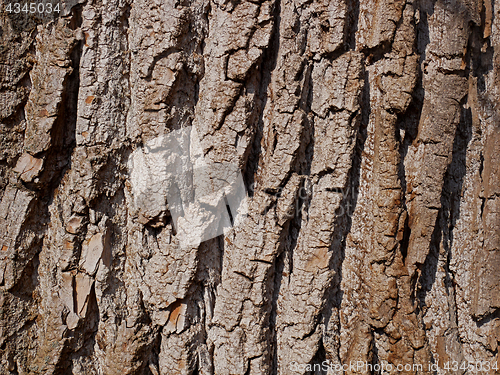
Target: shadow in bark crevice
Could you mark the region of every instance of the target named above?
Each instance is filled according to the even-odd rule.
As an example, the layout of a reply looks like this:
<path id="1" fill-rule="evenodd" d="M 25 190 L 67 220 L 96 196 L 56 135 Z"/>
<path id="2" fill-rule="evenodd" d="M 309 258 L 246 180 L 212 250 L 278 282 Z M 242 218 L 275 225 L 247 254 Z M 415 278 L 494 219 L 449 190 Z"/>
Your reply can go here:
<path id="1" fill-rule="evenodd" d="M 281 2 L 277 0 L 273 10 L 273 15 L 274 23 L 272 33 L 270 37 L 269 47 L 263 51 L 261 61 L 260 72 L 260 89 L 258 93 L 258 103 L 257 108 L 258 116 L 254 126 L 253 139 L 251 143 L 251 149 L 245 162 L 243 168 L 243 178 L 250 197 L 253 196 L 255 189 L 257 172 L 262 154 L 262 149 L 261 142 L 263 137 L 264 117 L 264 111 L 269 101 L 268 95 L 272 79 L 272 75 L 277 65 L 280 38 L 281 8 Z"/>
<path id="2" fill-rule="evenodd" d="M 432 288 L 436 280 L 439 261 L 444 262 L 445 277 L 444 284 L 448 295 L 452 297 L 450 311 L 455 316 L 450 316 L 450 321 L 457 326 L 456 305 L 454 301 L 455 285 L 453 274 L 449 267 L 452 258 L 453 236 L 453 230 L 460 215 L 461 192 L 466 172 L 466 156 L 469 142 L 472 138 L 472 119 L 471 110 L 465 107 L 463 102 L 460 122 L 457 128 L 453 145 L 452 160 L 446 171 L 441 196 L 441 207 L 439 211 L 431 238 L 431 242 L 429 252 L 421 269 L 421 274 L 416 283 L 416 293 L 419 309 L 425 313 L 425 298 Z M 444 253 L 439 252 L 442 244 Z"/>

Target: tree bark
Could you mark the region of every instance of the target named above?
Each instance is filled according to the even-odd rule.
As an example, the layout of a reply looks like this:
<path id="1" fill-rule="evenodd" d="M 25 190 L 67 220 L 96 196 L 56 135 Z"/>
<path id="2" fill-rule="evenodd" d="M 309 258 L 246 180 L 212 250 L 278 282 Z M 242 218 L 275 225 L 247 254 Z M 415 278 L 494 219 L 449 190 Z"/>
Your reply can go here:
<path id="1" fill-rule="evenodd" d="M 500 14 L 495 0 L 379 0 L 255 1 L 63 0 L 61 12 L 38 18 L 6 11 L 9 0 L 3 0 L 0 22 L 0 306 L 0 374 L 365 374 L 378 373 L 445 374 L 482 364 L 484 373 L 499 373 L 500 298 Z M 194 246 L 182 247 L 167 197 L 155 190 L 155 197 L 138 201 L 131 174 L 131 159 L 155 140 L 188 127 L 195 129 L 205 161 L 236 165 L 241 171 L 248 195 L 246 215 L 222 234 Z"/>

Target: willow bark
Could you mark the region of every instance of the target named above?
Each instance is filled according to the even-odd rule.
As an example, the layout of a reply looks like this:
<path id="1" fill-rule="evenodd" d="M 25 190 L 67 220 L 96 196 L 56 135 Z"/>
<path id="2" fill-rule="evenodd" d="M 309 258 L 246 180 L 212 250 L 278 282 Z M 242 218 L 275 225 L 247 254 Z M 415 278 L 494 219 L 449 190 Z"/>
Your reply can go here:
<path id="1" fill-rule="evenodd" d="M 33 18 L 7 11 L 8 0 L 3 0 L 0 26 L 0 374 L 309 374 L 372 373 L 370 366 L 400 366 L 405 374 L 449 373 L 456 360 L 460 372 L 480 360 L 488 374 L 499 373 L 500 302 L 500 14 L 495 0 L 378 0 L 256 1 L 64 0 L 56 17 Z M 167 204 L 135 199 L 129 161 L 133 153 L 157 138 L 190 125 L 196 130 L 205 159 L 215 163 L 232 163 L 241 169 L 249 196 L 248 211 L 241 224 L 197 246 L 182 247 Z"/>

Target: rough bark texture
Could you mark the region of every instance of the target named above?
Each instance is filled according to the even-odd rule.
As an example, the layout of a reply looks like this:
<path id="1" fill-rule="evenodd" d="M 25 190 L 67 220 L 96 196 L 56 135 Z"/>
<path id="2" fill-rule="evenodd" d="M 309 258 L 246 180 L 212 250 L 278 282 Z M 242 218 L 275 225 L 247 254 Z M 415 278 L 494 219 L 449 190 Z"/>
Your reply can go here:
<path id="1" fill-rule="evenodd" d="M 370 373 L 369 368 L 336 370 L 334 364 L 424 364 L 401 373 L 436 373 L 427 364 L 439 364 L 438 375 L 453 372 L 444 368 L 447 361 L 486 361 L 492 367 L 499 362 L 500 320 L 500 21 L 496 0 L 254 0 L 83 0 L 63 3 L 61 15 L 45 20 L 27 20 L 4 11 L 8 0 L 3 0 L 0 24 L 0 289 L 0 374 L 306 374 L 314 364 L 333 364 L 315 374 Z M 132 152 L 156 137 L 187 126 L 197 128 L 206 159 L 240 166 L 251 199 L 244 223 L 196 247 L 181 249 L 166 206 L 135 205 L 127 162 Z"/>

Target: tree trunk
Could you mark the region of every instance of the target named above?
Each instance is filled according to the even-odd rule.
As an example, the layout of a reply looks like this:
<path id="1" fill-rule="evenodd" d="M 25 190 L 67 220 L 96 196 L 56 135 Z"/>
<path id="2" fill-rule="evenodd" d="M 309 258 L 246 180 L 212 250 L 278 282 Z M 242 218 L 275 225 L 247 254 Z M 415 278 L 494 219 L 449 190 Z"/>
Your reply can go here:
<path id="1" fill-rule="evenodd" d="M 500 14 L 494 0 L 383 0 L 253 1 L 63 0 L 59 12 L 36 17 L 6 10 L 10 0 L 3 0 L 0 27 L 0 123 L 0 348 L 1 374 L 369 374 L 374 373 L 443 374 L 479 370 L 489 374 L 499 373 L 500 302 Z M 248 196 L 244 212 L 232 212 L 230 225 L 202 238 L 196 235 L 207 222 L 200 216 L 203 204 L 196 206 L 194 232 L 182 228 L 166 187 L 185 178 L 183 168 L 163 173 L 173 149 L 161 142 L 188 129 L 188 154 L 196 149 L 205 166 L 233 165 L 240 171 Z M 182 185 L 181 194 L 198 197 L 196 187 Z M 185 245 L 183 234 L 199 240 Z M 162 154 L 155 153 L 154 145 L 162 144 Z"/>

